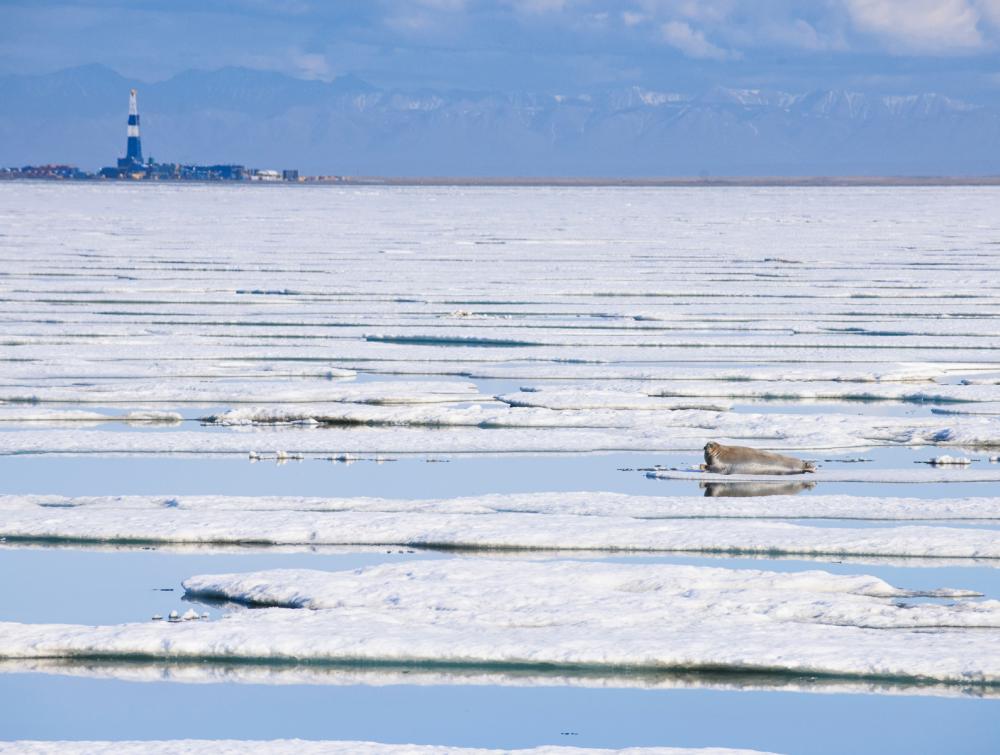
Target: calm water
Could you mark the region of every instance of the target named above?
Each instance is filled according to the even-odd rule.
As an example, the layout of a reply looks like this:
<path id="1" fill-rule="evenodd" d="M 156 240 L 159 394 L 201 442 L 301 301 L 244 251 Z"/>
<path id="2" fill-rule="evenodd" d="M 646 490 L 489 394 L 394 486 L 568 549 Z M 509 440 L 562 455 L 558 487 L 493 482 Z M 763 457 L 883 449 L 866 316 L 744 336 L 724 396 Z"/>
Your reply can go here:
<path id="1" fill-rule="evenodd" d="M 727 746 L 803 754 L 884 753 L 995 753 L 1000 737 L 998 700 L 933 698 L 916 695 L 844 694 L 698 689 L 581 689 L 568 686 L 522 687 L 449 685 L 427 686 L 200 684 L 125 681 L 30 674 L 0 674 L 0 730 L 5 738 L 75 739 L 116 737 L 138 739 L 195 737 L 353 739 L 511 748 L 548 744 L 615 747 L 642 745 Z"/>
<path id="2" fill-rule="evenodd" d="M 397 455 L 380 464 L 373 461 L 337 462 L 311 457 L 278 465 L 274 460 L 252 463 L 243 456 L 66 456 L 44 455 L 0 456 L 0 475 L 4 493 L 31 493 L 71 495 L 175 495 L 190 494 L 349 496 L 359 495 L 400 498 L 428 498 L 540 491 L 613 491 L 641 495 L 704 495 L 697 480 L 650 479 L 643 470 L 659 465 L 684 469 L 704 461 L 699 453 L 679 453 L 623 454 L 469 456 L 438 454 L 430 457 Z M 926 469 L 920 462 L 944 452 L 980 459 L 967 469 L 995 471 L 1000 477 L 1000 465 L 987 463 L 987 454 L 955 449 L 885 447 L 805 454 L 830 468 L 848 471 L 879 469 Z M 990 496 L 1000 486 L 999 482 L 883 483 L 823 482 L 799 494 L 843 494 L 925 498 Z M 845 461 L 859 458 L 872 460 L 859 463 Z"/>

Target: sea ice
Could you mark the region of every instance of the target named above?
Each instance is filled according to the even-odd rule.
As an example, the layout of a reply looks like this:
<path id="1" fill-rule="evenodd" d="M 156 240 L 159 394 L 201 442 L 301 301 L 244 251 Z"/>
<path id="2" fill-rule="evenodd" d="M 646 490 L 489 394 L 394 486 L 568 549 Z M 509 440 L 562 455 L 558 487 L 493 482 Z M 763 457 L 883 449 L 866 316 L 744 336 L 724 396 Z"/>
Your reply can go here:
<path id="1" fill-rule="evenodd" d="M 0 401 L 82 403 L 146 405 L 152 403 L 190 404 L 251 403 L 272 402 L 276 403 L 333 402 L 382 405 L 462 402 L 491 399 L 479 393 L 474 384 L 466 382 L 394 381 L 357 383 L 321 381 L 296 382 L 216 380 L 194 380 L 174 379 L 166 382 L 152 377 L 141 381 L 112 381 L 104 384 L 72 385 L 34 385 L 28 391 L 18 385 L 0 385 Z"/>
<path id="2" fill-rule="evenodd" d="M 301 453 L 476 453 L 700 450 L 707 437 L 726 443 L 757 446 L 763 450 L 796 450 L 870 447 L 874 445 L 931 445 L 1000 447 L 1000 417 L 954 416 L 946 423 L 935 417 L 889 417 L 874 415 L 819 414 L 742 414 L 681 409 L 662 412 L 601 410 L 566 411 L 534 408 L 432 407 L 368 407 L 357 405 L 312 416 L 295 408 L 236 410 L 232 422 L 292 422 L 309 419 L 330 421 L 329 427 L 294 425 L 282 428 L 280 436 L 259 431 L 251 437 L 240 432 L 206 433 L 188 430 L 172 430 L 154 433 L 111 433 L 89 430 L 0 430 L 0 453 L 247 453 L 251 450 L 285 451 Z M 432 428 L 451 425 L 455 427 L 444 434 Z M 392 425 L 391 432 L 376 426 Z"/>
<path id="3" fill-rule="evenodd" d="M 962 527 L 890 526 L 876 528 L 820 527 L 748 518 L 753 513 L 788 518 L 794 515 L 871 518 L 998 518 L 996 503 L 986 500 L 917 503 L 893 498 L 882 504 L 876 499 L 791 499 L 785 512 L 776 504 L 751 504 L 744 508 L 713 499 L 668 499 L 663 502 L 602 494 L 551 494 L 442 501 L 174 498 L 165 506 L 163 498 L 50 499 L 22 497 L 0 497 L 0 536 L 13 539 L 119 542 L 306 545 L 402 545 L 441 548 L 552 550 L 589 550 L 991 559 L 1000 558 L 1000 541 L 995 530 Z"/>
<path id="4" fill-rule="evenodd" d="M 833 519 L 878 521 L 923 520 L 1000 520 L 1000 502 L 995 498 L 911 498 L 833 495 L 794 496 L 778 495 L 745 500 L 732 498 L 704 498 L 697 496 L 642 496 L 610 492 L 582 491 L 499 494 L 441 499 L 397 499 L 358 497 L 236 496 L 201 495 L 167 496 L 106 496 L 0 495 L 0 513 L 7 517 L 43 510 L 62 509 L 132 511 L 151 511 L 167 507 L 178 510 L 208 512 L 246 512 L 257 511 L 468 514 L 527 513 L 543 515 L 592 516 L 644 519 Z"/>
<path id="5" fill-rule="evenodd" d="M 320 194 L 243 192 L 222 214 L 211 210 L 216 187 L 133 193 L 128 186 L 0 185 L 0 410 L 0 453 L 188 454 L 325 455 L 694 451 L 709 439 L 811 456 L 820 449 L 920 445 L 1000 447 L 1000 305 L 993 192 L 977 189 L 672 190 L 667 213 L 662 190 L 380 188 Z M 637 670 L 693 669 L 754 671 L 808 688 L 907 679 L 907 690 L 951 688 L 994 695 L 1000 671 L 996 601 L 970 601 L 958 590 L 946 591 L 953 604 L 914 603 L 905 593 L 872 579 L 601 564 L 506 561 L 482 555 L 438 565 L 411 563 L 346 574 L 295 572 L 193 579 L 188 585 L 232 598 L 325 606 L 240 611 L 221 621 L 162 621 L 112 627 L 0 624 L 0 653 L 39 668 L 69 658 L 88 667 L 203 680 L 319 677 L 323 661 L 435 664 L 475 667 L 482 680 L 503 678 L 503 664 L 538 680 L 555 664 L 562 684 L 598 671 L 639 686 Z M 997 557 L 996 529 L 948 527 L 815 527 L 761 519 L 997 520 L 995 500 L 816 497 L 734 500 L 549 494 L 436 501 L 176 498 L 3 498 L 0 515 L 9 537 L 287 543 L 408 542 L 470 548 L 654 548 L 769 553 Z M 163 413 L 183 404 L 209 406 L 224 429 L 90 430 L 81 407 L 118 406 Z M 788 401 L 863 400 L 949 403 L 949 415 L 898 405 L 864 415 L 727 412 L 733 400 L 781 397 Z M 989 469 L 819 470 L 817 481 L 902 482 L 1000 481 Z M 195 661 L 139 669 L 136 658 Z M 108 208 L 125 200 L 141 229 Z M 708 485 L 755 478 L 687 475 Z M 272 658 L 297 667 L 243 663 Z M 480 390 L 469 379 L 506 381 Z M 146 412 L 125 421 L 168 420 Z M 826 675 L 820 683 L 784 673 Z M 207 656 L 237 664 L 201 664 Z"/>
<path id="6" fill-rule="evenodd" d="M 644 670 L 736 670 L 872 678 L 922 679 L 971 685 L 1000 683 L 1000 601 L 959 600 L 948 604 L 908 603 L 906 593 L 874 577 L 833 575 L 822 572 L 787 573 L 680 566 L 569 562 L 514 562 L 484 559 L 454 559 L 385 565 L 343 573 L 294 570 L 194 577 L 184 582 L 190 597 L 222 598 L 269 606 L 309 606 L 309 610 L 281 607 L 238 612 L 214 622 L 148 622 L 101 627 L 0 623 L 0 657 L 11 659 L 112 659 L 125 657 L 172 660 L 388 663 L 575 667 Z"/>

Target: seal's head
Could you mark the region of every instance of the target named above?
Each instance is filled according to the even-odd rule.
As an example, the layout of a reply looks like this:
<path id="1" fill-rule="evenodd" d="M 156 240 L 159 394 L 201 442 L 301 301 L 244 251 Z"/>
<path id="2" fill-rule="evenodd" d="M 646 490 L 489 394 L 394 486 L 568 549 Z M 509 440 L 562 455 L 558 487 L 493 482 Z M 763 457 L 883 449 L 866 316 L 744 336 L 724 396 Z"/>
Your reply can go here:
<path id="1" fill-rule="evenodd" d="M 711 463 L 714 458 L 718 455 L 721 449 L 721 445 L 713 441 L 714 442 L 708 442 L 704 447 L 704 455 L 707 463 Z"/>

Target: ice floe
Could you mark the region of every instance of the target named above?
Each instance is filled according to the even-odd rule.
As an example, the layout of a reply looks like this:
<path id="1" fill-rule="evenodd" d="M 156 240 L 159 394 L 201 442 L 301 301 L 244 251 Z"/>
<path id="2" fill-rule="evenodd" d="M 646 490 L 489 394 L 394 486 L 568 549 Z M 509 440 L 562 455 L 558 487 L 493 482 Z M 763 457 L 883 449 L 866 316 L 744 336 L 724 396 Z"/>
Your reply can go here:
<path id="1" fill-rule="evenodd" d="M 699 382 L 677 381 L 654 390 L 653 395 L 671 398 L 686 397 L 712 397 L 736 399 L 834 400 L 849 401 L 897 401 L 913 403 L 943 403 L 988 402 L 1000 400 L 1000 386 L 939 385 L 929 386 L 918 386 L 903 384 L 871 383 L 860 385 L 842 382 L 755 381 L 751 382 Z"/>
<path id="2" fill-rule="evenodd" d="M 439 359 L 432 362 L 354 358 L 354 369 L 267 358 L 244 357 L 191 361 L 182 359 L 150 361 L 131 358 L 88 358 L 80 354 L 62 359 L 38 359 L 6 363 L 0 386 L 24 385 L 27 381 L 57 385 L 83 380 L 111 388 L 115 382 L 142 379 L 160 383 L 169 380 L 258 380 L 271 383 L 280 380 L 344 380 L 355 377 L 358 371 L 391 375 L 428 375 L 483 379 L 539 381 L 546 383 L 576 381 L 604 387 L 609 383 L 634 384 L 710 381 L 731 382 L 879 383 L 908 385 L 923 384 L 932 389 L 944 379 L 971 385 L 996 385 L 1000 380 L 987 370 L 1000 369 L 1000 364 L 930 362 L 924 363 L 850 363 L 810 366 L 793 363 L 714 367 L 691 363 L 669 363 L 619 364 L 593 358 L 583 362 L 507 361 L 482 354 L 472 362 Z"/>
<path id="3" fill-rule="evenodd" d="M 693 496 L 640 496 L 612 492 L 583 491 L 500 494 L 438 499 L 400 499 L 356 497 L 238 496 L 202 495 L 122 496 L 0 495 L 0 512 L 6 516 L 46 509 L 73 509 L 81 513 L 104 510 L 125 511 L 149 511 L 167 508 L 184 511 L 219 512 L 276 511 L 309 512 L 357 512 L 466 514 L 523 513 L 545 515 L 616 517 L 643 519 L 833 519 L 883 521 L 1000 520 L 1000 501 L 996 498 L 912 498 L 834 495 L 816 495 L 805 497 L 775 495 L 752 500 L 710 499 Z"/>
<path id="4" fill-rule="evenodd" d="M 512 407 L 535 407 L 562 410 L 606 409 L 621 410 L 672 411 L 681 410 L 727 411 L 730 407 L 731 401 L 711 401 L 657 397 L 638 392 L 576 389 L 568 388 L 525 391 L 501 395 L 496 398 Z"/>
<path id="5" fill-rule="evenodd" d="M 787 499 L 789 505 L 752 503 L 746 508 L 714 499 L 638 499 L 610 494 L 552 494 L 427 501 L 289 499 L 165 498 L 155 497 L 80 499 L 11 496 L 0 498 L 0 536 L 13 540 L 150 543 L 401 546 L 473 550 L 624 551 L 865 557 L 1000 559 L 1000 538 L 995 530 L 936 526 L 822 527 L 764 519 L 783 518 L 935 519 L 994 520 L 1000 515 L 990 499 L 944 502 L 889 499 L 883 507 L 877 499 L 834 497 L 828 503 L 820 499 Z"/>
<path id="6" fill-rule="evenodd" d="M 280 436 L 255 433 L 256 442 L 239 433 L 202 433 L 182 430 L 143 434 L 113 434 L 94 431 L 34 430 L 0 431 L 0 453 L 46 452 L 53 453 L 245 453 L 265 444 L 300 453 L 465 453 L 629 451 L 697 450 L 709 439 L 775 451 L 869 447 L 875 445 L 930 445 L 1000 447 L 1000 417 L 955 416 L 945 420 L 934 417 L 891 417 L 862 414 L 743 414 L 682 409 L 661 412 L 602 410 L 562 410 L 479 405 L 459 406 L 390 407 L 355 405 L 310 409 L 257 407 L 219 415 L 212 420 L 238 426 L 285 424 Z M 454 426 L 447 434 L 427 429 L 440 426 Z M 393 425 L 391 432 L 377 429 L 376 425 Z"/>
<path id="7" fill-rule="evenodd" d="M 946 604 L 907 602 L 906 593 L 874 577 L 833 575 L 822 572 L 785 573 L 673 566 L 451 559 L 379 566 L 350 572 L 319 572 L 298 570 L 192 577 L 184 582 L 190 597 L 221 598 L 263 605 L 306 606 L 310 609 L 280 607 L 234 613 L 219 621 L 170 623 L 154 622 L 101 627 L 0 623 L 0 657 L 11 659 L 51 658 L 86 659 L 131 657 L 170 660 L 266 660 L 282 662 L 376 662 L 427 664 L 628 668 L 635 670 L 785 671 L 794 674 L 931 680 L 969 685 L 1000 683 L 1000 601 L 959 600 Z"/>
<path id="8" fill-rule="evenodd" d="M 14 405 L 0 407 L 0 423 L 20 423 L 43 424 L 51 426 L 73 426 L 77 423 L 86 424 L 121 423 L 132 425 L 176 425 L 183 421 L 181 413 L 170 411 L 138 410 L 117 414 L 96 411 L 65 409 L 55 409 L 33 406 Z"/>
<path id="9" fill-rule="evenodd" d="M 162 382 L 150 379 L 143 381 L 120 381 L 98 385 L 74 386 L 33 385 L 28 389 L 14 385 L 8 386 L 0 385 L 0 401 L 37 403 L 42 402 L 120 404 L 140 405 L 149 403 L 198 404 L 281 402 L 337 402 L 382 405 L 463 402 L 492 398 L 480 395 L 474 384 L 466 382 L 397 381 L 353 383 L 323 381 L 295 382 L 256 381 L 252 382 L 197 380 L 176 380 Z"/>
<path id="10" fill-rule="evenodd" d="M 224 426 L 285 425 L 308 424 L 330 426 L 344 425 L 439 426 L 494 428 L 501 427 L 621 427 L 628 422 L 616 414 L 577 411 L 573 413 L 555 413 L 545 409 L 512 411 L 497 402 L 490 405 L 475 404 L 443 410 L 434 406 L 413 406 L 333 405 L 321 406 L 299 405 L 293 407 L 248 407 L 229 410 L 223 413 L 202 418 L 203 423 Z"/>
<path id="11" fill-rule="evenodd" d="M 972 464 L 972 461 L 966 457 L 956 457 L 948 455 L 940 455 L 924 462 L 933 466 L 967 466 Z"/>

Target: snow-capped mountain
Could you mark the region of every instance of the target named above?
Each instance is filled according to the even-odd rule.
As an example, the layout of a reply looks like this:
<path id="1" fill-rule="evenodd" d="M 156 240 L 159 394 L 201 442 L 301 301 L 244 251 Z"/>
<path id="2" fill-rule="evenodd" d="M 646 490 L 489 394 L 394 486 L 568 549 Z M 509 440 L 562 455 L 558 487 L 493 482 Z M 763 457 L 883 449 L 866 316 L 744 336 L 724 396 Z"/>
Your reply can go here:
<path id="1" fill-rule="evenodd" d="M 1000 173 L 1000 108 L 989 103 L 972 103 L 937 93 L 877 94 L 836 90 L 799 92 L 717 87 L 702 93 L 677 92 L 668 87 L 631 87 L 594 92 L 514 93 L 439 90 L 385 91 L 351 75 L 328 82 L 300 80 L 276 73 L 237 68 L 185 72 L 158 83 L 133 82 L 102 66 L 88 66 L 40 76 L 0 77 L 0 166 L 63 161 L 91 168 L 112 163 L 123 149 L 128 87 L 138 86 L 145 152 L 161 161 L 244 164 L 261 167 L 296 167 L 307 173 L 362 175 L 555 175 L 578 176 L 930 174 L 977 175 Z"/>

